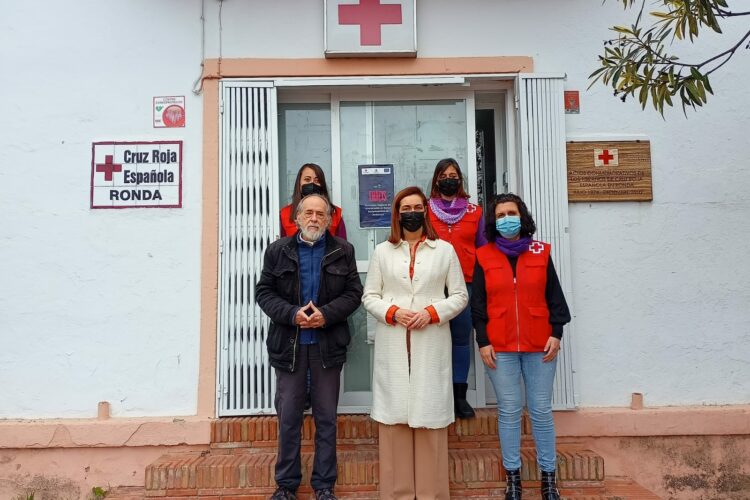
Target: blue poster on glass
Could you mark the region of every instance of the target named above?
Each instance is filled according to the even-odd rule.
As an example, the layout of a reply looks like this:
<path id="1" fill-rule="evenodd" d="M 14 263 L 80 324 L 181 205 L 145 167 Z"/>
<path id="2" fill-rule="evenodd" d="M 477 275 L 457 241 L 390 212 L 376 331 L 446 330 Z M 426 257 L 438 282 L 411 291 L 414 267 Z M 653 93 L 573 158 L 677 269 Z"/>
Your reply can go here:
<path id="1" fill-rule="evenodd" d="M 392 164 L 370 164 L 358 166 L 359 194 L 359 228 L 390 228 L 391 206 L 394 196 L 394 173 Z"/>

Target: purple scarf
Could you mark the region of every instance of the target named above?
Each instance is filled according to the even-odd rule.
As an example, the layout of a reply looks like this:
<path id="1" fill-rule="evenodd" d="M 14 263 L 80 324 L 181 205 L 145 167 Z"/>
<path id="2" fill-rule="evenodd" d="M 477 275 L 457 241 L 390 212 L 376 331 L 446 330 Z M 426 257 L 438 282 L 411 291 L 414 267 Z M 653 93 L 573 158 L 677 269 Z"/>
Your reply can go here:
<path id="1" fill-rule="evenodd" d="M 510 257 L 517 257 L 528 250 L 532 241 L 532 237 L 524 237 L 517 240 L 509 240 L 500 236 L 498 236 L 495 241 L 497 248 L 507 256 Z"/>
<path id="2" fill-rule="evenodd" d="M 468 199 L 461 197 L 456 197 L 454 200 L 450 201 L 443 200 L 442 198 L 430 198 L 429 202 L 430 208 L 439 220 L 448 225 L 454 225 L 460 221 L 466 213 L 468 206 Z"/>

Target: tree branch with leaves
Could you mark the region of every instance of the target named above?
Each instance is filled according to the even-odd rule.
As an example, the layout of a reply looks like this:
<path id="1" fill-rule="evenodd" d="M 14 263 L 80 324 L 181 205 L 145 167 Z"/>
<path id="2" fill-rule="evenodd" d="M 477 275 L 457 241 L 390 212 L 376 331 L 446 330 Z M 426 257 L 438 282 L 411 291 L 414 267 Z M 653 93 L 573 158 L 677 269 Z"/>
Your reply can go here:
<path id="1" fill-rule="evenodd" d="M 714 94 L 710 84 L 710 76 L 729 61 L 744 43 L 746 49 L 750 48 L 750 30 L 725 50 L 703 61 L 688 63 L 667 51 L 675 43 L 689 40 L 692 44 L 702 31 L 707 29 L 722 34 L 720 23 L 730 18 L 749 16 L 750 12 L 732 12 L 725 0 L 659 0 L 655 2 L 663 8 L 644 15 L 647 0 L 640 0 L 640 7 L 634 24 L 630 26 L 615 26 L 610 29 L 617 34 L 617 38 L 604 41 L 604 54 L 598 57 L 601 67 L 589 75 L 590 87 L 599 82 L 614 88 L 614 94 L 624 102 L 630 97 L 636 97 L 644 110 L 650 99 L 654 109 L 663 115 L 665 104 L 673 106 L 673 98 L 679 98 L 684 112 L 690 107 L 703 106 L 707 101 L 707 94 Z M 638 0 L 619 0 L 626 9 L 632 8 Z"/>

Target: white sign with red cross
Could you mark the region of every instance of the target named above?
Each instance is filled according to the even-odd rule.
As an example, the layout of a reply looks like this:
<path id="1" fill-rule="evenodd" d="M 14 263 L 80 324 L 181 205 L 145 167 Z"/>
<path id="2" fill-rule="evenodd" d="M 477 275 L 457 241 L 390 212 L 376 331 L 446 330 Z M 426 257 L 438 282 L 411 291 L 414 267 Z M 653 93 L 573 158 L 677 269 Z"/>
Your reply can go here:
<path id="1" fill-rule="evenodd" d="M 376 56 L 416 56 L 416 0 L 325 0 L 325 57 Z"/>
<path id="2" fill-rule="evenodd" d="M 614 149 L 594 149 L 594 167 L 611 166 L 619 166 L 619 159 L 618 150 L 613 148 Z"/>
<path id="3" fill-rule="evenodd" d="M 91 186 L 91 209 L 134 208 L 180 208 L 182 204 L 182 141 L 130 142 L 109 141 L 92 143 Z"/>

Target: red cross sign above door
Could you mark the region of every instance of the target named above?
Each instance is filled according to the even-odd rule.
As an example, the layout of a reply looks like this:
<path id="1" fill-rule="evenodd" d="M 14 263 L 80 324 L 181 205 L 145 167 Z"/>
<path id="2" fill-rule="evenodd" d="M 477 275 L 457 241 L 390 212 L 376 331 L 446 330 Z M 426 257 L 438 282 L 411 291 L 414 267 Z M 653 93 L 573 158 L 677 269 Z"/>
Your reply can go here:
<path id="1" fill-rule="evenodd" d="M 416 0 L 325 0 L 325 57 L 344 57 L 361 56 L 365 57 L 416 56 Z"/>

